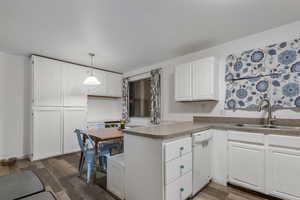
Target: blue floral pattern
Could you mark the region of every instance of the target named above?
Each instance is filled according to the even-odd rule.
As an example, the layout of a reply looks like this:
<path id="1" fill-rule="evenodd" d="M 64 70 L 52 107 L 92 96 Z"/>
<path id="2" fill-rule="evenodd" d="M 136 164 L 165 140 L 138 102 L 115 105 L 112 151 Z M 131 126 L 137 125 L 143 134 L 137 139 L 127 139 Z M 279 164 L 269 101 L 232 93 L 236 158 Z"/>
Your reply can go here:
<path id="1" fill-rule="evenodd" d="M 257 106 L 261 100 L 267 97 L 268 97 L 268 92 L 267 90 L 263 90 L 261 91 L 257 90 L 257 84 L 262 81 L 264 81 L 265 80 L 261 77 L 253 77 L 255 78 L 246 79 L 236 80 L 232 82 L 227 82 L 226 84 L 227 90 L 226 88 L 226 93 L 225 108 L 228 109 L 250 109 L 257 108 Z"/>
<path id="2" fill-rule="evenodd" d="M 251 56 L 251 61 L 257 63 L 263 60 L 264 56 L 264 52 L 260 50 L 258 51 L 253 52 L 253 54 Z"/>
<path id="3" fill-rule="evenodd" d="M 242 52 L 238 55 L 232 54 L 227 57 L 226 62 L 226 81 L 237 80 L 243 78 L 249 78 L 259 76 L 267 76 L 274 73 L 278 73 L 300 72 L 300 39 L 297 39 L 286 42 L 282 42 L 277 44 L 270 45 L 264 48 L 258 49 L 254 49 Z"/>
<path id="4" fill-rule="evenodd" d="M 271 96 L 272 104 L 276 106 L 276 107 L 287 108 L 299 107 L 300 101 L 300 73 L 291 73 L 289 74 L 281 74 L 280 76 L 276 77 L 271 77 L 271 78 L 273 82 L 275 81 L 279 82 L 281 86 L 277 87 L 273 86 L 271 90 Z"/>
<path id="5" fill-rule="evenodd" d="M 283 52 L 278 56 L 278 61 L 279 63 L 284 65 L 288 65 L 294 62 L 297 58 L 297 54 L 295 50 L 287 50 Z"/>
<path id="6" fill-rule="evenodd" d="M 245 51 L 238 55 L 229 55 L 226 60 L 226 73 L 225 71 L 226 88 L 225 109 L 255 109 L 263 98 L 270 98 L 272 102 L 272 105 L 282 108 L 287 108 L 300 107 L 300 39 L 295 39 L 295 40 L 273 44 L 261 49 L 254 49 L 247 51 Z"/>

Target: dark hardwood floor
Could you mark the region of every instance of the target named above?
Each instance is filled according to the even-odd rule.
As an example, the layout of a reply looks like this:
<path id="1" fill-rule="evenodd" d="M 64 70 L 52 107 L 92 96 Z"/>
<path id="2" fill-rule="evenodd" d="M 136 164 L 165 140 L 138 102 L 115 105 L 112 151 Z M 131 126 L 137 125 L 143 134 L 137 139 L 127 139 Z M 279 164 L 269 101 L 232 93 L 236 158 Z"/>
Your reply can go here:
<path id="1" fill-rule="evenodd" d="M 105 182 L 101 173 L 97 174 L 98 178 L 97 185 L 87 185 L 83 179 L 79 178 L 77 169 L 80 155 L 76 152 L 75 154 L 71 154 L 48 159 L 40 161 L 32 162 L 25 160 L 21 160 L 17 161 L 16 165 L 12 167 L 0 166 L 0 176 L 24 170 L 31 170 L 38 175 L 46 186 L 46 190 L 51 191 L 55 194 L 58 200 L 115 200 L 115 198 L 99 186 Z M 214 183 L 210 183 L 207 187 L 196 196 L 193 200 L 260 200 L 269 199 L 271 198 L 256 193 L 242 190 L 231 186 L 227 187 Z"/>

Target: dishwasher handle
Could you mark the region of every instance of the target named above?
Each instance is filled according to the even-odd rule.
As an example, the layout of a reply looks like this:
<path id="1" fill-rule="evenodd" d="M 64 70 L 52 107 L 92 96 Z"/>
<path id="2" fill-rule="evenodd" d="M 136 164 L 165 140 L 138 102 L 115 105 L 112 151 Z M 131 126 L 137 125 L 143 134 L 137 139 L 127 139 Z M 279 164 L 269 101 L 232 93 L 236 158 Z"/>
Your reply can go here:
<path id="1" fill-rule="evenodd" d="M 212 139 L 212 134 L 210 133 L 204 133 L 202 134 L 194 135 L 193 140 L 193 144 L 195 145 L 202 144 L 204 142 L 208 141 Z"/>

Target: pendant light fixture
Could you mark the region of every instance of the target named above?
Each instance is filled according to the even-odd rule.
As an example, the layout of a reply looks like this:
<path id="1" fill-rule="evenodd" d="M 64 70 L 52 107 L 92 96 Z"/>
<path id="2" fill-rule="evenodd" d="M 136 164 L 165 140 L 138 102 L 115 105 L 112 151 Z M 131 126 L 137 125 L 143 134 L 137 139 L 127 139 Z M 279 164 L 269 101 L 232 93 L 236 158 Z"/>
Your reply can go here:
<path id="1" fill-rule="evenodd" d="M 93 71 L 92 69 L 91 72 L 90 76 L 85 79 L 83 83 L 85 85 L 99 85 L 102 83 L 97 79 L 98 78 L 94 76 Z M 94 67 L 94 58 L 95 54 L 93 53 L 89 53 L 89 55 L 91 58 L 91 66 Z"/>

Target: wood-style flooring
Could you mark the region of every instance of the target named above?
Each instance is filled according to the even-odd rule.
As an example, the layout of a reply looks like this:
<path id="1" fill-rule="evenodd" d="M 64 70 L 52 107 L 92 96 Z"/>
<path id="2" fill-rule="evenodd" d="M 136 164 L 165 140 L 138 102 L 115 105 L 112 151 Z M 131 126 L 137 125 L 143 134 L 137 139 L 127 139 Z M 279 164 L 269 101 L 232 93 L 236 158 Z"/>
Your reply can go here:
<path id="1" fill-rule="evenodd" d="M 78 177 L 78 171 L 77 169 L 80 156 L 78 153 L 65 155 L 40 161 L 32 162 L 25 160 L 21 160 L 17 161 L 16 165 L 12 167 L 0 166 L 0 176 L 24 170 L 31 170 L 37 174 L 45 185 L 46 186 L 46 190 L 51 191 L 55 194 L 58 200 L 115 200 L 115 198 L 99 186 L 104 184 L 103 182 L 104 177 L 99 172 L 97 185 L 87 185 L 83 179 Z M 256 193 L 243 190 L 231 186 L 227 187 L 214 183 L 210 183 L 207 187 L 196 196 L 193 200 L 260 200 L 271 199 L 270 197 L 264 196 Z"/>

